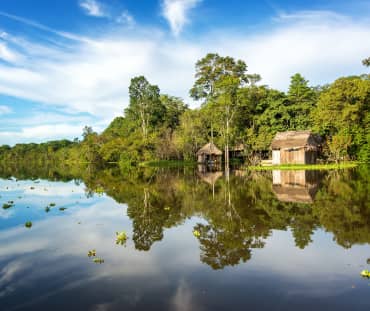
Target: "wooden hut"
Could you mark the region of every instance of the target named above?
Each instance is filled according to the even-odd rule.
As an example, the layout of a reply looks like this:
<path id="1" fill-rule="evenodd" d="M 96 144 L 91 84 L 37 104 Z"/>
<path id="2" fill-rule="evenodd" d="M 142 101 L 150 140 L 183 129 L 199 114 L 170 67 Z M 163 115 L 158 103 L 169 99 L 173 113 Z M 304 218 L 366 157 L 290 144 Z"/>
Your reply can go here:
<path id="1" fill-rule="evenodd" d="M 223 152 L 218 148 L 211 142 L 201 147 L 203 148 L 199 149 L 197 153 L 198 163 L 208 164 L 209 163 L 221 163 L 222 157 Z"/>
<path id="2" fill-rule="evenodd" d="M 272 165 L 287 164 L 315 164 L 317 159 L 317 155 L 321 144 L 321 138 L 310 131 L 289 131 L 285 132 L 281 132 L 277 133 L 271 144 L 272 154 Z"/>

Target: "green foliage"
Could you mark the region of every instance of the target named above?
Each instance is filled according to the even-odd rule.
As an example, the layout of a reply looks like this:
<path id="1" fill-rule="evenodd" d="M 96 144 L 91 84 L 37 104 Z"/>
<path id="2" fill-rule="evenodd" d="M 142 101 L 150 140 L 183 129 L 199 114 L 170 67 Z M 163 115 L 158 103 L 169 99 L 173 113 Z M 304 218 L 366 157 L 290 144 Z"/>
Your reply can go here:
<path id="1" fill-rule="evenodd" d="M 256 84 L 262 79 L 258 74 L 248 74 L 246 62 L 231 57 L 210 53 L 196 63 L 194 84 L 190 91 L 191 98 L 203 101 L 199 109 L 190 109 L 180 98 L 165 94 L 161 94 L 158 86 L 150 84 L 144 76 L 133 77 L 129 86 L 130 102 L 123 115 L 115 118 L 101 134 L 96 133 L 91 126 L 85 126 L 82 133 L 82 140 L 67 141 L 69 140 L 52 141 L 40 144 L 17 144 L 12 147 L 5 145 L 0 147 L 0 163 L 6 166 L 10 164 L 53 167 L 77 163 L 81 165 L 90 164 L 101 167 L 108 166 L 113 163 L 119 166 L 123 172 L 142 162 L 177 160 L 194 161 L 196 153 L 203 145 L 211 140 L 228 155 L 227 150 L 239 144 L 244 144 L 246 157 L 249 163 L 258 163 L 259 159 L 269 157 L 270 145 L 275 134 L 280 131 L 310 129 L 322 135 L 326 140 L 323 157 L 331 161 L 356 160 L 370 163 L 370 117 L 369 113 L 370 91 L 370 80 L 368 75 L 345 77 L 340 78 L 330 85 L 312 87 L 304 77 L 298 73 L 291 77 L 290 85 L 287 93 Z M 369 65 L 369 59 L 365 59 L 363 65 Z"/>

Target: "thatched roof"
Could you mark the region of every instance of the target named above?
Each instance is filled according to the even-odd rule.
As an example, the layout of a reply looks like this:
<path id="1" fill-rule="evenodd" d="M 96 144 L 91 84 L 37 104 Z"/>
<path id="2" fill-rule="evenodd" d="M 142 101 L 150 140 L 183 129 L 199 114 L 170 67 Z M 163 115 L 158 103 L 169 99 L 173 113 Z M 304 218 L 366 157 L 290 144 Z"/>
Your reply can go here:
<path id="1" fill-rule="evenodd" d="M 321 143 L 321 137 L 315 134 L 310 131 L 288 131 L 284 132 L 278 132 L 273 140 L 271 144 L 271 148 L 276 150 L 277 149 L 306 148 L 312 150 L 316 150 Z"/>
<path id="2" fill-rule="evenodd" d="M 245 148 L 244 143 L 243 145 L 242 143 L 235 146 L 230 148 L 230 151 L 237 151 L 241 152 L 244 151 Z"/>
<path id="3" fill-rule="evenodd" d="M 205 154 L 212 155 L 221 155 L 224 153 L 219 149 L 214 145 L 214 144 L 210 142 L 202 147 L 202 148 L 198 150 L 197 155 Z"/>

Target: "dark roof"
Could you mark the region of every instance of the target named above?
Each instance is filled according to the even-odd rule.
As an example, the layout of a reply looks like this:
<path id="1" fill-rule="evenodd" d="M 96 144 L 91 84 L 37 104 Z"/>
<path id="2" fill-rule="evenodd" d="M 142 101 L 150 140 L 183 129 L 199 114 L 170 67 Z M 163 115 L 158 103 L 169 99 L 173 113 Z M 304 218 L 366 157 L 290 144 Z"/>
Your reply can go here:
<path id="1" fill-rule="evenodd" d="M 310 131 L 287 131 L 285 132 L 278 132 L 273 140 L 271 144 L 271 149 L 284 149 L 297 148 L 301 148 L 305 147 L 309 149 L 316 150 L 321 143 L 321 136 L 314 134 Z"/>
<path id="2" fill-rule="evenodd" d="M 217 155 L 221 155 L 224 153 L 219 149 L 214 145 L 214 144 L 210 142 L 202 147 L 202 148 L 198 150 L 197 155 L 203 154 L 207 154 L 212 155 L 210 154 Z"/>

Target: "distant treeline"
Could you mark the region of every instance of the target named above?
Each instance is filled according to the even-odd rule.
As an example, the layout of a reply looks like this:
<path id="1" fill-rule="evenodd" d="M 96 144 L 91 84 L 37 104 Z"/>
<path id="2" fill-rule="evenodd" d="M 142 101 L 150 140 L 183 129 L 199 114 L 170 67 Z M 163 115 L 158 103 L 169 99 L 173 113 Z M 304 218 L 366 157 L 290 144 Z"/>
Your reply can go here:
<path id="1" fill-rule="evenodd" d="M 233 146 L 244 143 L 247 160 L 268 153 L 272 138 L 278 131 L 297 130 L 311 130 L 323 136 L 326 142 L 323 151 L 323 156 L 330 161 L 348 159 L 370 162 L 370 133 L 369 129 L 370 75 L 342 77 L 328 85 L 311 87 L 305 78 L 298 73 L 292 76 L 287 94 L 264 85 L 258 85 L 261 79 L 260 75 L 247 73 L 247 66 L 244 61 L 209 53 L 196 63 L 195 83 L 190 92 L 192 99 L 203 101 L 200 109 L 190 109 L 180 98 L 160 93 L 159 87 L 151 84 L 142 76 L 133 78 L 129 87 L 130 103 L 124 111 L 124 116 L 115 118 L 105 131 L 98 135 L 89 125 L 84 128 L 82 141 L 56 141 L 39 144 L 18 144 L 11 148 L 7 146 L 0 147 L 0 161 L 15 162 L 19 161 L 38 162 L 92 162 L 100 164 L 115 162 L 128 166 L 142 161 L 179 159 L 184 160 L 195 160 L 195 154 L 198 149 L 213 138 L 216 145 L 227 150 Z"/>

